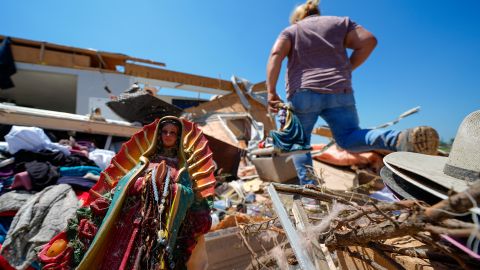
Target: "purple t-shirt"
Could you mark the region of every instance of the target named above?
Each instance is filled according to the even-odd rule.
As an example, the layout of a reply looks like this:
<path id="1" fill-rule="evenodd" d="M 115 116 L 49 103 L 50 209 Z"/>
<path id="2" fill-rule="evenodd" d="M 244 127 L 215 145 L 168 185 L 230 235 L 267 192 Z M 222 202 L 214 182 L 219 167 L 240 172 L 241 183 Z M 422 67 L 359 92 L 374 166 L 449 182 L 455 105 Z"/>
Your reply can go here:
<path id="1" fill-rule="evenodd" d="M 345 93 L 352 92 L 351 75 L 351 66 L 344 43 L 348 32 L 359 26 L 347 17 L 325 16 L 314 15 L 306 18 L 295 24 L 288 27 L 281 32 L 278 39 L 288 39 L 291 43 L 291 49 L 288 56 L 288 62 L 286 76 L 286 88 L 287 98 L 291 98 L 298 89 L 306 88 L 323 93 Z"/>

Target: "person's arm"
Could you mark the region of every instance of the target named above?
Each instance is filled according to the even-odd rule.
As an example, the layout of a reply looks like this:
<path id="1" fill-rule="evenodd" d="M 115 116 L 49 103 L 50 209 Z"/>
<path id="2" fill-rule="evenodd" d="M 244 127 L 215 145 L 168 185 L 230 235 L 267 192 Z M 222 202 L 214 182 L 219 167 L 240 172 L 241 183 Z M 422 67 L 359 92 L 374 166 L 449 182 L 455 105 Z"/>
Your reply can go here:
<path id="1" fill-rule="evenodd" d="M 350 61 L 352 69 L 353 70 L 360 66 L 366 60 L 377 45 L 377 40 L 373 34 L 361 26 L 357 26 L 356 28 L 348 33 L 345 42 L 345 46 L 350 49 L 354 49 L 350 57 Z"/>
<path id="2" fill-rule="evenodd" d="M 271 51 L 268 62 L 267 67 L 267 80 L 268 102 L 270 111 L 276 113 L 279 109 L 274 106 L 281 102 L 276 90 L 276 86 L 281 68 L 282 63 L 285 58 L 288 54 L 291 48 L 291 43 L 289 39 L 277 39 Z"/>

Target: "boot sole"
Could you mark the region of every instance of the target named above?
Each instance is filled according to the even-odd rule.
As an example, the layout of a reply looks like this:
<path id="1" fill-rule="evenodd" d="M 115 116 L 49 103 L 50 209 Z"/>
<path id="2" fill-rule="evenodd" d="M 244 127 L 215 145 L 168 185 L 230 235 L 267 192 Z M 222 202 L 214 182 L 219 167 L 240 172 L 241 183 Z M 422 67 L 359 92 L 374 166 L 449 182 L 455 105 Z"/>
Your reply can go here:
<path id="1" fill-rule="evenodd" d="M 439 144 L 439 138 L 438 134 L 435 129 L 425 126 L 417 127 L 409 134 L 409 141 L 411 145 L 413 152 L 431 155 L 436 155 Z"/>

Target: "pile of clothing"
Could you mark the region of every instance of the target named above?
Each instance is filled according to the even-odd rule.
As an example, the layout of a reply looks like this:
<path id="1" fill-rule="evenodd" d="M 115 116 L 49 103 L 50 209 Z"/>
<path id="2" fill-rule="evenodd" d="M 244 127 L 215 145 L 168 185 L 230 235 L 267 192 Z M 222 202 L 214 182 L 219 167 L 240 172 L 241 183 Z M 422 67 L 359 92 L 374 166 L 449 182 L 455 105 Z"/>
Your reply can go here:
<path id="1" fill-rule="evenodd" d="M 34 127 L 25 127 L 13 126 L 10 131 L 5 137 L 5 142 L 0 142 L 0 269 L 38 269 L 40 265 L 36 264 L 36 256 L 39 247 L 45 244 L 54 236 L 65 229 L 68 219 L 72 217 L 81 203 L 82 199 L 87 197 L 89 191 L 98 181 L 101 171 L 107 167 L 115 153 L 111 151 L 96 149 L 92 142 L 76 142 L 73 138 L 56 143 L 52 142 L 42 129 Z"/>

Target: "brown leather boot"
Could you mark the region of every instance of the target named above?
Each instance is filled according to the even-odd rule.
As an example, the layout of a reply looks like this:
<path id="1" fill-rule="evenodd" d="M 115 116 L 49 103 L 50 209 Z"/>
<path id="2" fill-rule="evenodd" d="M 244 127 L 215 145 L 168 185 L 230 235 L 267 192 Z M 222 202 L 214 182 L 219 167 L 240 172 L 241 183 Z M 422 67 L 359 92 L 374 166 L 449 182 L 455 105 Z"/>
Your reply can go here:
<path id="1" fill-rule="evenodd" d="M 396 145 L 397 151 L 404 151 L 413 152 L 431 155 L 436 155 L 439 144 L 439 137 L 437 131 L 431 127 L 427 126 L 418 126 L 420 127 L 411 128 L 401 132 L 397 139 Z"/>

